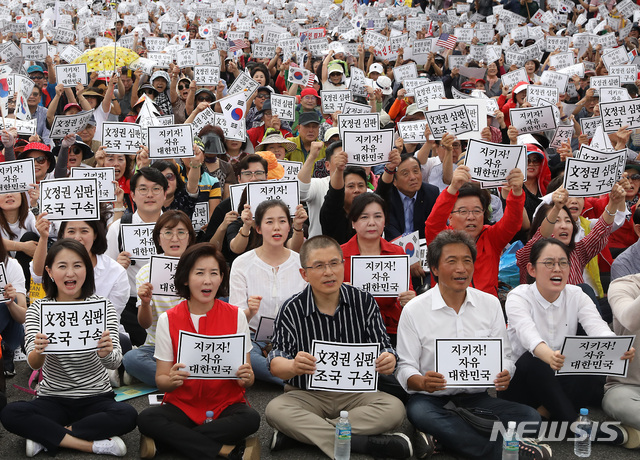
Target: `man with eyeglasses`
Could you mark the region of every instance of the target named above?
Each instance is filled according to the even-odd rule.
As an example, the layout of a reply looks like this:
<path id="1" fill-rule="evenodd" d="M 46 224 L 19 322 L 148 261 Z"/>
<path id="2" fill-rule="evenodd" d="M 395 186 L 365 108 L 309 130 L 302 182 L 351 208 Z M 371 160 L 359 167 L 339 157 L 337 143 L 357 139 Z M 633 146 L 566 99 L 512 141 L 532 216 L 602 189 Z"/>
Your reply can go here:
<path id="1" fill-rule="evenodd" d="M 392 347 L 377 305 L 370 294 L 344 283 L 344 260 L 340 245 L 330 237 L 320 235 L 307 240 L 300 250 L 301 276 L 309 284 L 304 290 L 284 303 L 277 315 L 274 326 L 273 347 L 267 358 L 271 374 L 285 380 L 285 393 L 270 402 L 265 411 L 266 420 L 275 430 L 271 446 L 272 452 L 292 446 L 294 440 L 319 447 L 328 457 L 333 458 L 334 452 L 335 424 L 341 411 L 348 410 L 352 428 L 351 451 L 380 457 L 407 458 L 413 454 L 411 443 L 407 436 L 401 433 L 383 435 L 401 424 L 406 414 L 402 402 L 394 396 L 379 391 L 364 393 L 308 390 L 308 375 L 315 374 L 317 357 L 311 354 L 313 340 L 345 343 L 379 343 L 381 352 L 375 361 L 377 373 L 392 375 L 396 364 L 396 354 Z"/>
<path id="2" fill-rule="evenodd" d="M 475 241 L 478 254 L 471 286 L 482 291 L 498 296 L 498 269 L 500 256 L 504 248 L 520 229 L 522 225 L 525 196 L 523 189 L 524 175 L 518 168 L 512 169 L 507 177 L 508 186 L 504 187 L 508 192 L 503 216 L 495 225 L 488 225 L 488 213 L 490 202 L 490 194 L 471 182 L 470 169 L 465 165 L 460 165 L 453 173 L 451 184 L 439 196 L 425 223 L 425 236 L 428 245 L 442 231 L 446 229 L 460 230 L 465 232 Z"/>
<path id="3" fill-rule="evenodd" d="M 146 336 L 145 330 L 138 324 L 137 317 L 136 303 L 137 299 L 136 276 L 143 264 L 132 261 L 130 252 L 123 250 L 123 243 L 120 233 L 121 223 L 146 224 L 155 223 L 162 213 L 162 207 L 165 201 L 168 188 L 168 182 L 164 175 L 159 171 L 150 167 L 141 167 L 133 176 L 130 181 L 131 197 L 136 209 L 135 213 L 126 212 L 122 218 L 112 223 L 107 234 L 107 249 L 105 254 L 120 263 L 127 271 L 130 287 L 130 298 L 121 316 L 121 322 L 130 336 L 133 345 L 139 346 L 144 343 Z"/>
<path id="4" fill-rule="evenodd" d="M 315 112 L 320 120 L 322 118 L 322 114 L 320 110 L 321 100 L 317 92 L 314 88 L 305 88 L 301 91 L 300 98 L 300 104 L 296 105 L 295 118 L 291 128 L 294 135 L 298 135 L 298 127 L 301 114 L 308 112 Z"/>

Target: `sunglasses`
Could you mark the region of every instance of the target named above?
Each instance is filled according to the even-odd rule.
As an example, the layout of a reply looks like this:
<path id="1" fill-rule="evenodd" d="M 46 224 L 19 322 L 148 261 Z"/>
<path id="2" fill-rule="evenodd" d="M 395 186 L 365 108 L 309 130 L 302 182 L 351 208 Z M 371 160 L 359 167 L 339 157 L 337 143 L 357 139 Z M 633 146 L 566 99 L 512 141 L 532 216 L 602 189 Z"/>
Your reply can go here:
<path id="1" fill-rule="evenodd" d="M 197 100 L 195 101 L 200 102 L 214 102 L 212 101 L 214 100 L 209 97 L 199 97 L 195 99 Z"/>
<path id="2" fill-rule="evenodd" d="M 188 86 L 181 85 L 177 85 L 179 86 L 177 87 L 179 91 L 183 91 L 183 90 L 188 88 Z"/>
<path id="3" fill-rule="evenodd" d="M 30 79 L 33 80 L 40 80 L 44 79 L 44 76 L 31 76 Z"/>
<path id="4" fill-rule="evenodd" d="M 153 96 L 157 94 L 157 92 L 152 90 L 145 90 L 144 92 L 146 95 Z"/>
<path id="5" fill-rule="evenodd" d="M 261 99 L 265 99 L 269 98 L 269 95 L 264 93 L 260 93 L 262 94 L 258 94 L 256 97 Z"/>
<path id="6" fill-rule="evenodd" d="M 34 158 L 34 160 L 36 163 L 41 165 L 47 162 L 47 157 L 43 155 L 44 156 L 41 156 Z"/>

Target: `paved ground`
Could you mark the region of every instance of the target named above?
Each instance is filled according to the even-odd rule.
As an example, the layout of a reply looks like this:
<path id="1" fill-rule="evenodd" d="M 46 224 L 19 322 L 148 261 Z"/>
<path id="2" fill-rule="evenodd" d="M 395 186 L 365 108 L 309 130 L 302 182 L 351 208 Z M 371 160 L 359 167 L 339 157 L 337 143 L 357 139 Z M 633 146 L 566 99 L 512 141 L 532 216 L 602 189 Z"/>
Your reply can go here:
<path id="1" fill-rule="evenodd" d="M 261 442 L 262 450 L 261 458 L 267 460 L 319 460 L 325 458 L 319 450 L 310 446 L 278 452 L 271 454 L 268 448 L 273 431 L 266 422 L 263 416 L 262 424 L 258 434 Z M 25 441 L 7 432 L 0 428 L 0 459 L 12 459 L 25 458 Z M 253 407 L 262 414 L 268 402 L 281 392 L 276 387 L 266 384 L 258 383 L 248 391 L 248 399 Z M 629 451 L 623 448 L 600 445 L 594 445 L 592 452 L 592 459 L 623 460 L 638 460 L 640 456 L 640 451 Z M 25 362 L 18 362 L 17 367 L 18 375 L 14 378 L 7 381 L 7 394 L 9 402 L 23 399 L 27 399 L 28 395 L 13 388 L 14 383 L 21 386 L 26 386 L 29 373 Z M 552 442 L 552 446 L 554 454 L 554 459 L 574 459 L 573 445 L 566 442 Z M 130 459 L 139 458 L 138 452 L 139 444 L 139 433 L 137 429 L 123 437 L 129 451 L 125 458 Z M 57 458 L 68 459 L 95 459 L 95 456 L 71 451 L 62 451 Z M 148 406 L 148 397 L 144 396 L 129 401 L 139 412 Z M 443 453 L 435 456 L 435 460 L 450 460 L 460 458 Z M 410 435 L 413 429 L 406 420 L 400 430 Z M 599 420 L 603 419 L 603 411 L 595 410 L 592 417 Z M 362 460 L 371 458 L 363 455 L 352 455 L 353 460 Z M 156 458 L 180 458 L 176 455 L 161 455 Z M 37 457 L 47 458 L 45 454 L 41 454 Z"/>

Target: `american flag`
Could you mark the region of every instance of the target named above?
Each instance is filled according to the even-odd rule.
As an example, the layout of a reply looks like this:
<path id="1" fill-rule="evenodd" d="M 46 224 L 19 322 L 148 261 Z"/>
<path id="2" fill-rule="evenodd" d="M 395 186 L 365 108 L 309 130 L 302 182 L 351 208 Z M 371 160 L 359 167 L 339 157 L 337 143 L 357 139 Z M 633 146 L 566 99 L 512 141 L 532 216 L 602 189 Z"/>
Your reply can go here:
<path id="1" fill-rule="evenodd" d="M 447 34 L 441 34 L 436 43 L 436 46 L 438 46 L 453 50 L 457 41 L 457 37 L 453 35 Z"/>
<path id="2" fill-rule="evenodd" d="M 229 52 L 235 52 L 245 48 L 246 46 L 245 42 L 241 39 L 236 39 L 238 40 L 230 40 L 228 41 L 229 45 Z"/>

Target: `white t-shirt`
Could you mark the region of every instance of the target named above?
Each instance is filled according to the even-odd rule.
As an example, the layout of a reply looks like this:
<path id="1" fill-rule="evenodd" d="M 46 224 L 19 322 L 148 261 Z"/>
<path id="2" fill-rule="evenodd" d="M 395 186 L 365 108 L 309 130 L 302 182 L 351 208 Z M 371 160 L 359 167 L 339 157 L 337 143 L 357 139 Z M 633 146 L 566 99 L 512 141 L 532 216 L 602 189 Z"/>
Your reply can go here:
<path id="1" fill-rule="evenodd" d="M 28 232 L 33 232 L 39 235 L 35 225 L 36 219 L 32 212 L 29 211 L 26 218 L 24 222 L 24 227 L 20 226 L 19 219 L 14 223 L 10 223 L 8 224 L 11 231 L 17 236 L 14 238 L 9 237 L 8 233 L 4 229 L 0 228 L 0 235 L 6 240 L 16 241 L 20 241 L 23 235 Z M 10 251 L 10 256 L 15 257 L 16 251 Z"/>

